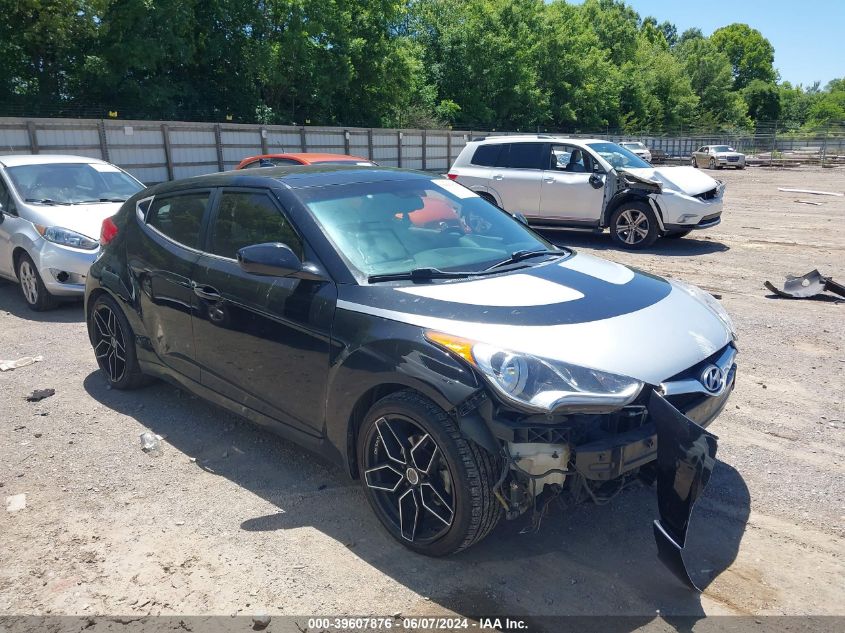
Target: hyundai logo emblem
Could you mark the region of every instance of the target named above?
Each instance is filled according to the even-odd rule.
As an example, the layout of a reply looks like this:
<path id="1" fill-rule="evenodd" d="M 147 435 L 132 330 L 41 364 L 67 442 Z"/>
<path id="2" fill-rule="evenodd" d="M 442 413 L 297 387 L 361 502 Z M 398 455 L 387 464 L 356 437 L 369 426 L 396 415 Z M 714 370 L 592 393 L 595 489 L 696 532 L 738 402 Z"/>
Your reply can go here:
<path id="1" fill-rule="evenodd" d="M 714 394 L 719 392 L 723 388 L 724 376 L 722 370 L 715 365 L 708 365 L 703 371 L 701 375 L 701 383 L 707 391 Z"/>

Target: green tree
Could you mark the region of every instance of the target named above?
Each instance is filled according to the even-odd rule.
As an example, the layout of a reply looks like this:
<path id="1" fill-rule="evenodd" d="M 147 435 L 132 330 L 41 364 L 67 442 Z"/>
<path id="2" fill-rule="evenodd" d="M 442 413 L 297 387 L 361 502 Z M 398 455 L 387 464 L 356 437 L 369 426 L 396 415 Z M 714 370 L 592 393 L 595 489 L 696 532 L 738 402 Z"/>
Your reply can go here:
<path id="1" fill-rule="evenodd" d="M 830 80 L 825 89 L 808 108 L 807 125 L 812 128 L 821 127 L 832 122 L 845 122 L 845 78 Z"/>
<path id="2" fill-rule="evenodd" d="M 542 0 L 467 0 L 457 4 L 449 0 L 423 0 L 413 5 L 415 19 L 414 35 L 421 44 L 423 53 L 422 61 L 430 84 L 437 86 L 437 100 L 449 100 L 458 105 L 457 123 L 463 126 L 520 129 L 530 128 L 547 121 L 548 115 L 548 97 L 538 85 L 538 41 L 543 5 Z"/>
<path id="3" fill-rule="evenodd" d="M 757 122 L 764 121 L 773 121 L 779 118 L 780 110 L 780 97 L 777 85 L 758 79 L 753 79 L 743 90 L 743 96 L 748 106 L 748 113 L 751 118 Z"/>
<path id="4" fill-rule="evenodd" d="M 777 74 L 773 67 L 774 55 L 774 49 L 769 41 L 757 30 L 752 28 L 745 24 L 735 23 L 716 30 L 710 38 L 713 44 L 727 56 L 732 66 L 734 78 L 734 88 L 738 90 L 743 89 L 755 80 L 771 83 L 775 83 L 777 79 Z"/>
<path id="5" fill-rule="evenodd" d="M 744 126 L 749 124 L 746 114 L 747 107 L 740 94 L 732 91 L 733 80 L 730 62 L 725 54 L 718 50 L 708 38 L 689 38 L 674 49 L 682 64 L 693 88 L 699 99 L 696 126 L 703 128 Z"/>
<path id="6" fill-rule="evenodd" d="M 74 99 L 79 77 L 88 54 L 96 49 L 98 25 L 106 0 L 0 0 L 0 67 L 0 102 L 15 104 L 30 111 L 56 114 Z"/>
<path id="7" fill-rule="evenodd" d="M 540 84 L 549 99 L 548 125 L 554 128 L 576 130 L 596 130 L 619 126 L 619 114 L 620 70 L 610 59 L 610 53 L 600 44 L 599 37 L 588 18 L 578 7 L 561 2 L 555 2 L 545 7 L 543 19 L 543 27 L 540 35 L 539 62 Z"/>

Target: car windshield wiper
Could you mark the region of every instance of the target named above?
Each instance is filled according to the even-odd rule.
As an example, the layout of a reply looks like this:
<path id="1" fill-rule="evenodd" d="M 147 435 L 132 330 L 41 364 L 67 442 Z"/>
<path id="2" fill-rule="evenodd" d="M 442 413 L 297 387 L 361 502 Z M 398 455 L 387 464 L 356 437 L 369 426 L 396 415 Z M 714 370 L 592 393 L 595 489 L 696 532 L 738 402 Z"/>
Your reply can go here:
<path id="1" fill-rule="evenodd" d="M 34 198 L 26 198 L 25 201 L 30 202 L 41 204 L 58 205 L 70 205 L 70 202 L 58 201 L 52 199 L 46 198 L 40 198 L 42 199 Z"/>
<path id="2" fill-rule="evenodd" d="M 127 198 L 114 197 L 116 198 L 104 198 L 94 199 L 79 201 L 74 202 L 73 204 L 87 204 L 94 203 L 117 202 L 125 202 Z"/>
<path id="3" fill-rule="evenodd" d="M 437 279 L 463 278 L 483 274 L 485 271 L 445 271 L 435 268 L 416 268 L 409 271 L 370 275 L 367 279 L 368 283 L 372 283 L 403 280 L 422 281 Z"/>
<path id="4" fill-rule="evenodd" d="M 529 258 L 541 256 L 565 256 L 571 253 L 567 250 L 544 250 L 522 250 L 512 253 L 510 257 L 494 264 L 486 269 L 488 271 L 524 260 Z"/>

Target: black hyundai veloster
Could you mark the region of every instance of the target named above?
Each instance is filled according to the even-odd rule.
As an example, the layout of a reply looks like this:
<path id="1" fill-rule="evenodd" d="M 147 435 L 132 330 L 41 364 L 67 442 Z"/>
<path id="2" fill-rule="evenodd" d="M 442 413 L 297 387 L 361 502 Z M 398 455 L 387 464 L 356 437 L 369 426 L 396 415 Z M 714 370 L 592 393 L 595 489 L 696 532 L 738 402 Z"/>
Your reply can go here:
<path id="1" fill-rule="evenodd" d="M 371 506 L 390 534 L 413 550 L 430 555 L 449 555 L 480 541 L 505 517 L 537 512 L 548 497 L 565 493 L 576 500 L 607 501 L 636 479 L 657 485 L 660 517 L 653 526 L 661 560 L 691 586 L 681 558 L 690 512 L 715 463 L 716 438 L 704 429 L 723 408 L 735 382 L 736 335 L 722 305 L 699 289 L 557 246 L 456 182 L 422 173 L 383 168 L 334 166 L 273 168 L 217 174 L 162 184 L 133 196 L 102 226 L 102 252 L 87 277 L 86 312 L 90 338 L 99 365 L 114 389 L 137 388 L 149 377 L 162 378 L 271 429 L 340 464 L 362 484 Z"/>

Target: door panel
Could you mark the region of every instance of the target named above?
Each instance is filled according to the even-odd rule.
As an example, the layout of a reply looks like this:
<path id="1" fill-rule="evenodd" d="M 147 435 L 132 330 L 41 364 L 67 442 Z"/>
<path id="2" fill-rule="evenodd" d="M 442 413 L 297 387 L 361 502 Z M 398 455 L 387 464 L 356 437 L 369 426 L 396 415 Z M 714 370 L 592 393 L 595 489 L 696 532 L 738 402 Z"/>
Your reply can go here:
<path id="1" fill-rule="evenodd" d="M 553 145 L 550 154 L 549 169 L 543 171 L 542 178 L 540 208 L 539 215 L 541 219 L 568 221 L 576 223 L 598 223 L 603 206 L 604 196 L 604 186 L 594 187 L 590 180 L 598 178 L 605 182 L 607 176 L 593 174 L 593 161 L 587 153 L 577 147 L 565 145 Z"/>
<path id="2" fill-rule="evenodd" d="M 538 215 L 542 172 L 545 162 L 546 143 L 516 143 L 504 144 L 498 159 L 499 166 L 490 170 L 489 188 L 496 193 L 504 209 L 512 213 L 519 211 L 530 217 Z"/>
<path id="3" fill-rule="evenodd" d="M 141 290 L 139 294 L 140 314 L 146 331 L 154 350 L 163 363 L 198 382 L 201 374 L 196 363 L 192 329 L 192 313 L 197 303 L 191 284 L 192 269 L 200 256 L 199 247 L 205 215 L 213 192 L 206 190 L 154 199 L 147 213 L 146 221 L 141 230 L 132 232 L 127 240 L 127 260 Z"/>
<path id="4" fill-rule="evenodd" d="M 336 288 L 331 282 L 282 277 L 260 276 L 244 272 L 234 259 L 238 249 L 249 244 L 268 242 L 283 242 L 311 262 L 315 257 L 301 241 L 272 199 L 263 192 L 239 190 L 224 191 L 209 230 L 208 249 L 215 253 L 203 254 L 194 271 L 193 278 L 197 308 L 194 319 L 194 338 L 197 359 L 202 368 L 201 380 L 204 385 L 247 407 L 314 435 L 321 434 L 324 416 L 325 393 L 329 362 L 330 329 L 336 302 Z"/>
<path id="5" fill-rule="evenodd" d="M 16 209 L 14 200 L 7 185 L 4 181 L 2 175 L 0 175 L 0 203 L 3 207 L 3 211 L 0 215 L 0 275 L 7 277 L 14 277 L 15 273 L 12 258 L 13 245 L 11 240 L 12 236 L 20 230 L 23 220 L 16 215 Z"/>

